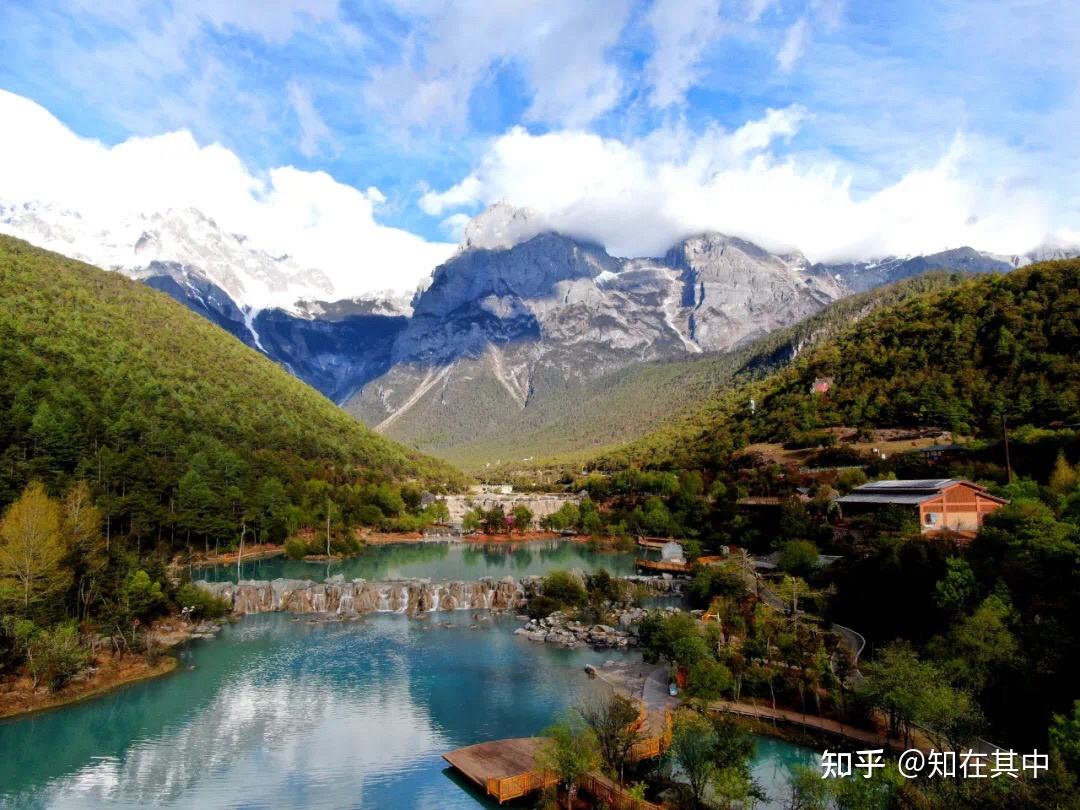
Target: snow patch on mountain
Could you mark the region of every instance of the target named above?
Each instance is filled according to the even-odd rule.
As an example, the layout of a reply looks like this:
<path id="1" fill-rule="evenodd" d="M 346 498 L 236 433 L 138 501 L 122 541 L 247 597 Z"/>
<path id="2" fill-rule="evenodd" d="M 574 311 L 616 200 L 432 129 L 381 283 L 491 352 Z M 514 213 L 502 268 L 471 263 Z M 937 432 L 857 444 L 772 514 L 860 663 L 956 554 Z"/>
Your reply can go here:
<path id="1" fill-rule="evenodd" d="M 252 244 L 246 236 L 225 232 L 214 220 L 192 208 L 133 215 L 117 221 L 96 220 L 93 215 L 42 202 L 0 203 L 0 231 L 26 240 L 41 247 L 139 279 L 147 276 L 153 263 L 164 263 L 205 279 L 229 295 L 237 305 L 253 310 L 293 306 L 298 299 L 330 299 L 335 297 L 335 288 L 324 272 L 301 266 L 288 256 L 273 256 Z"/>
<path id="2" fill-rule="evenodd" d="M 550 229 L 540 213 L 532 209 L 515 207 L 505 202 L 497 202 L 470 220 L 465 228 L 460 249 L 507 250 Z"/>

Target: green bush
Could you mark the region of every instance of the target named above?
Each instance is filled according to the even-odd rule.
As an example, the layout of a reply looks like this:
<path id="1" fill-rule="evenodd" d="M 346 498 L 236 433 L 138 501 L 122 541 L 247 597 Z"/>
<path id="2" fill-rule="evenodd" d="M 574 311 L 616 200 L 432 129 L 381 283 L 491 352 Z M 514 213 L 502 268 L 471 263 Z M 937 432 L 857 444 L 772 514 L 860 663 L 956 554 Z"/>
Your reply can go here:
<path id="1" fill-rule="evenodd" d="M 702 658 L 694 663 L 689 672 L 687 687 L 687 692 L 690 696 L 706 700 L 714 700 L 722 697 L 731 691 L 734 682 L 730 670 L 722 664 L 707 658 Z"/>
<path id="2" fill-rule="evenodd" d="M 301 559 L 308 553 L 307 549 L 307 545 L 304 540 L 298 537 L 290 537 L 285 544 L 285 556 L 291 560 L 297 560 Z"/>
<path id="3" fill-rule="evenodd" d="M 836 434 L 823 430 L 810 430 L 806 431 L 797 431 L 792 434 L 789 440 L 783 444 L 785 449 L 804 449 L 820 447 L 832 447 L 837 443 Z"/>
<path id="4" fill-rule="evenodd" d="M 363 547 L 363 543 L 350 533 L 343 536 L 333 538 L 331 542 L 331 552 L 338 555 L 347 556 L 357 554 Z"/>
<path id="5" fill-rule="evenodd" d="M 556 600 L 544 595 L 539 595 L 530 600 L 527 611 L 530 618 L 537 619 L 545 618 L 552 613 L 562 609 L 563 605 Z"/>
<path id="6" fill-rule="evenodd" d="M 817 546 L 807 540 L 791 540 L 781 546 L 776 566 L 785 573 L 806 578 L 816 570 L 819 552 Z"/>
<path id="7" fill-rule="evenodd" d="M 129 613 L 134 617 L 144 621 L 151 619 L 162 612 L 165 606 L 165 596 L 162 590 L 160 582 L 153 581 L 146 571 L 140 569 L 133 573 L 126 584 L 124 591 L 124 599 Z"/>
<path id="8" fill-rule="evenodd" d="M 385 517 L 385 515 L 379 507 L 373 504 L 365 504 L 356 509 L 356 518 L 359 523 L 366 526 L 375 526 L 381 524 Z"/>
<path id="9" fill-rule="evenodd" d="M 190 583 L 184 583 L 177 589 L 175 600 L 180 608 L 191 608 L 191 616 L 195 619 L 218 619 L 225 615 L 228 607 L 225 601 Z"/>
<path id="10" fill-rule="evenodd" d="M 29 642 L 27 658 L 29 667 L 35 681 L 43 680 L 51 691 L 58 691 L 85 668 L 89 661 L 89 652 L 80 645 L 74 625 L 69 623 L 60 625 L 54 628 L 39 630 Z"/>
<path id="11" fill-rule="evenodd" d="M 579 606 L 585 603 L 587 596 L 586 590 L 578 578 L 569 572 L 556 570 L 549 573 L 543 580 L 542 591 L 543 595 L 565 606 Z"/>

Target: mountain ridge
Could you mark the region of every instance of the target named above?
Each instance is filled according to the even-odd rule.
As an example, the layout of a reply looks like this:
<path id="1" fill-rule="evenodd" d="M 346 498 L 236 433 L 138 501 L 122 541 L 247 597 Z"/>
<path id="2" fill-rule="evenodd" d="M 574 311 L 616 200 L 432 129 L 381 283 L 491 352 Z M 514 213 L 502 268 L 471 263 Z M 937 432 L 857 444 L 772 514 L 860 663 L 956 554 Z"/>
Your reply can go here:
<path id="1" fill-rule="evenodd" d="M 327 301 L 325 278 L 295 266 L 288 257 L 263 253 L 242 235 L 227 233 L 195 210 L 138 216 L 115 233 L 101 232 L 81 214 L 48 206 L 0 204 L 0 230 L 24 231 L 33 239 L 77 253 L 99 252 L 121 272 L 165 292 L 272 359 L 364 420 L 411 444 L 438 450 L 471 438 L 492 422 L 509 421 L 532 404 L 632 365 L 735 349 L 809 316 L 839 298 L 943 267 L 971 272 L 1005 271 L 1029 262 L 1030 256 L 995 256 L 964 247 L 939 254 L 840 264 L 812 263 L 796 252 L 778 256 L 746 240 L 712 231 L 688 236 L 659 257 L 613 258 L 600 245 L 548 230 L 537 213 L 497 203 L 468 223 L 458 253 L 433 271 L 430 282 L 407 301 L 390 293 Z M 474 424 L 458 432 L 447 427 L 461 410 L 476 412 Z M 243 299 L 250 288 L 265 293 L 273 286 L 276 299 L 253 305 Z M 1044 253 L 1069 253 L 1069 246 L 1047 244 Z"/>
<path id="2" fill-rule="evenodd" d="M 1080 371 L 1075 360 L 1080 354 L 1080 258 L 1031 264 L 1010 274 L 972 278 L 952 287 L 923 294 L 876 311 L 766 379 L 719 392 L 668 425 L 592 459 L 599 468 L 710 468 L 750 442 L 782 442 L 829 427 L 934 427 L 964 434 L 996 436 L 1003 409 L 1012 424 L 1044 426 L 1053 421 L 1076 422 L 1080 417 Z M 822 393 L 814 383 L 828 379 L 829 388 Z"/>
<path id="3" fill-rule="evenodd" d="M 115 532 L 158 540 L 189 529 L 197 536 L 234 540 L 256 514 L 279 525 L 305 523 L 330 497 L 344 509 L 359 487 L 415 481 L 433 488 L 462 487 L 467 479 L 450 466 L 380 437 L 274 363 L 158 291 L 117 274 L 48 252 L 7 236 L 0 237 L 0 447 L 6 448 L 0 468 L 0 499 L 11 502 L 28 481 L 38 479 L 59 492 L 77 479 L 90 481 Z M 179 504 L 193 523 L 178 524 Z M 235 526 L 220 523 L 235 518 Z"/>

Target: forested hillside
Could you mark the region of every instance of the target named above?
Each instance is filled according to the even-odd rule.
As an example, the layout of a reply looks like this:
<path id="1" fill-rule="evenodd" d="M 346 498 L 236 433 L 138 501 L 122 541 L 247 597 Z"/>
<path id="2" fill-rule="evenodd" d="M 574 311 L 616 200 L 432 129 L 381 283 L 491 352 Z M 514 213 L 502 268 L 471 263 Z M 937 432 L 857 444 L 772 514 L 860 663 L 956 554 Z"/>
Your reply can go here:
<path id="1" fill-rule="evenodd" d="M 51 493 L 61 493 L 77 481 L 87 481 L 110 536 L 129 535 L 141 545 L 234 542 L 247 530 L 249 539 L 279 539 L 304 524 L 322 523 L 329 511 L 337 522 L 349 523 L 363 507 L 409 479 L 433 489 L 458 486 L 464 481 L 455 470 L 378 436 L 255 351 L 158 292 L 127 279 L 0 236 L 0 505 L 10 504 L 29 481 L 40 480 Z"/>
<path id="2" fill-rule="evenodd" d="M 700 408 L 703 403 L 734 386 L 761 379 L 875 311 L 930 292 L 951 288 L 971 277 L 967 274 L 935 272 L 844 298 L 795 325 L 775 331 L 733 351 L 670 361 L 637 364 L 529 403 L 517 417 L 508 422 L 494 424 L 490 430 L 436 452 L 464 468 L 483 468 L 486 463 L 502 462 L 500 468 L 530 459 L 526 466 L 583 460 L 654 430 Z M 431 435 L 446 429 L 443 425 L 431 425 Z"/>
<path id="3" fill-rule="evenodd" d="M 600 459 L 600 467 L 635 465 L 691 469 L 715 466 L 727 453 L 753 441 L 797 441 L 825 427 L 904 427 L 935 426 L 965 434 L 998 435 L 1003 413 L 1010 424 L 1042 426 L 1080 421 L 1080 260 L 1040 263 L 1006 275 L 974 279 L 949 290 L 928 293 L 871 315 L 771 377 L 720 394 L 696 412 Z M 829 389 L 822 394 L 810 391 L 816 381 Z"/>

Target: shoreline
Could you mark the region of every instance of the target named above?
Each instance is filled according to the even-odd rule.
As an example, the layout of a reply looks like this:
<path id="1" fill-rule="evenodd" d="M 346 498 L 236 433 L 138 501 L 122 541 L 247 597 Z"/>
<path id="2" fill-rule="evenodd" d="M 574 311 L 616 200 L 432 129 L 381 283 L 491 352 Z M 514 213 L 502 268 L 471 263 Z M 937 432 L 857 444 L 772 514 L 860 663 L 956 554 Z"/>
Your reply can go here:
<path id="1" fill-rule="evenodd" d="M 461 534 L 427 535 L 415 532 L 407 533 L 375 533 L 361 536 L 364 546 L 441 544 L 472 545 L 506 545 L 561 541 L 582 545 L 594 544 L 599 553 L 629 552 L 633 550 L 620 547 L 621 539 L 613 536 L 572 535 L 568 537 L 557 532 L 537 530 L 518 534 Z M 238 560 L 237 551 L 213 554 L 208 557 L 196 556 L 191 562 L 174 560 L 171 564 L 172 568 L 220 566 L 236 565 Z M 241 564 L 277 558 L 286 555 L 284 545 L 264 544 L 245 551 Z M 313 563 L 339 562 L 363 554 L 363 547 L 358 553 L 345 555 L 332 555 L 329 559 L 324 555 L 306 555 L 298 561 Z"/>
<path id="2" fill-rule="evenodd" d="M 155 665 L 150 665 L 143 657 L 132 671 L 110 666 L 113 671 L 96 682 L 92 679 L 76 683 L 74 690 L 70 684 L 58 693 L 32 691 L 19 693 L 12 691 L 0 692 L 0 721 L 22 717 L 68 706 L 99 697 L 128 685 L 170 674 L 176 670 L 179 662 L 175 656 L 166 655 Z"/>
<path id="3" fill-rule="evenodd" d="M 174 616 L 164 618 L 154 626 L 154 641 L 160 645 L 160 659 L 154 664 L 150 663 L 145 653 L 128 653 L 118 659 L 113 652 L 99 652 L 92 664 L 97 669 L 87 673 L 85 678 L 73 680 L 57 693 L 33 688 L 31 678 L 25 674 L 0 681 L 0 721 L 63 707 L 102 696 L 119 688 L 172 673 L 179 666 L 179 659 L 172 651 L 196 638 L 212 638 L 226 620 L 206 621 L 196 625 L 188 624 Z"/>

